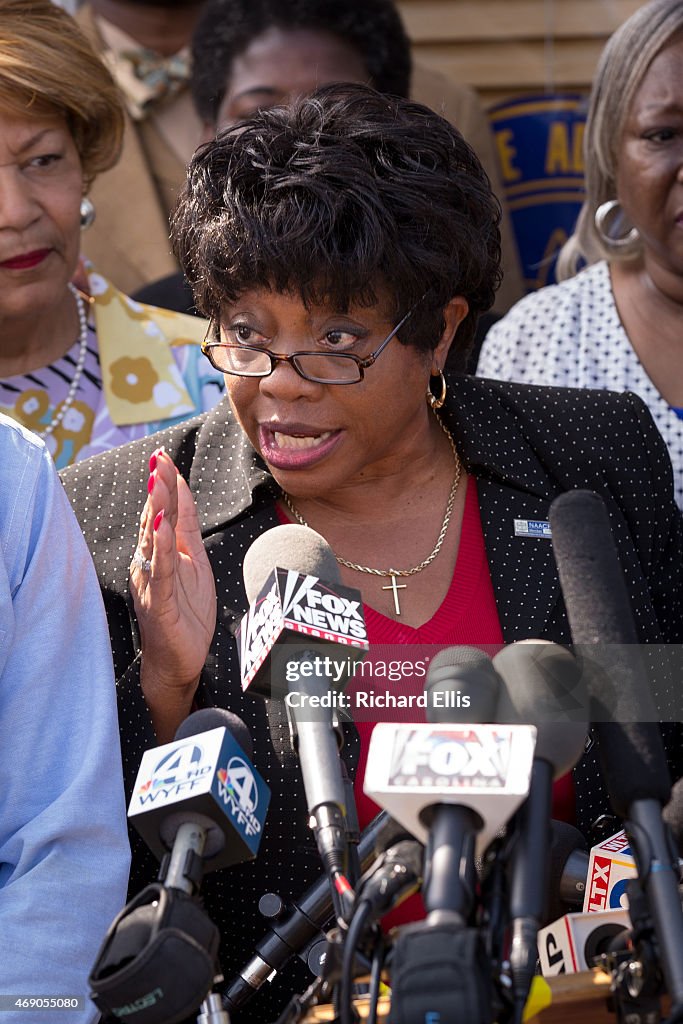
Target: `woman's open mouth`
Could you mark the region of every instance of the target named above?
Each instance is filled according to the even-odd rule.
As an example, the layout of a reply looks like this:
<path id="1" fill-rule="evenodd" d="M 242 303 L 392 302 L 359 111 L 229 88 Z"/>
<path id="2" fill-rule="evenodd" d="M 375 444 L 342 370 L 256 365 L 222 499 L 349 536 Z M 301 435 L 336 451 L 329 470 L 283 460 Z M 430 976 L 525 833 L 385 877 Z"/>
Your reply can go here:
<path id="1" fill-rule="evenodd" d="M 262 423 L 259 427 L 259 445 L 262 456 L 267 462 L 276 468 L 285 469 L 300 469 L 307 468 L 324 458 L 335 448 L 342 436 L 342 431 L 319 430 L 309 427 L 292 426 L 285 430 L 278 430 Z"/>

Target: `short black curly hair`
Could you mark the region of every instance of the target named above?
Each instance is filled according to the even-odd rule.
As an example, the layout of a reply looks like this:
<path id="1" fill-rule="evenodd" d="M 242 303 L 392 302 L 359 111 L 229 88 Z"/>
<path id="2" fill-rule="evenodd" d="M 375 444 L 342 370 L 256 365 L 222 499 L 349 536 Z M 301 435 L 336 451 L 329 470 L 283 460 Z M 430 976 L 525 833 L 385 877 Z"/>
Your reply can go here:
<path id="1" fill-rule="evenodd" d="M 329 303 L 342 312 L 353 302 L 369 306 L 388 295 L 396 320 L 415 304 L 418 308 L 401 332 L 401 341 L 424 351 L 432 350 L 440 339 L 443 309 L 453 296 L 465 296 L 470 311 L 458 330 L 454 354 L 461 368 L 471 345 L 478 315 L 491 307 L 500 278 L 500 208 L 476 154 L 450 123 L 423 105 L 382 94 L 364 85 L 329 85 L 288 106 L 274 107 L 223 131 L 195 154 L 171 224 L 174 250 L 193 289 L 198 310 L 217 322 L 223 303 L 235 301 L 246 290 L 261 288 L 300 295 L 305 304 Z"/>
<path id="2" fill-rule="evenodd" d="M 208 0 L 195 30 L 192 45 L 193 72 L 191 86 L 194 103 L 200 118 L 207 124 L 215 124 L 226 93 L 233 62 L 255 39 L 272 27 L 287 29 L 319 29 L 340 37 L 357 50 L 365 65 L 372 85 L 380 91 L 407 97 L 410 89 L 411 63 L 410 43 L 393 0 Z"/>

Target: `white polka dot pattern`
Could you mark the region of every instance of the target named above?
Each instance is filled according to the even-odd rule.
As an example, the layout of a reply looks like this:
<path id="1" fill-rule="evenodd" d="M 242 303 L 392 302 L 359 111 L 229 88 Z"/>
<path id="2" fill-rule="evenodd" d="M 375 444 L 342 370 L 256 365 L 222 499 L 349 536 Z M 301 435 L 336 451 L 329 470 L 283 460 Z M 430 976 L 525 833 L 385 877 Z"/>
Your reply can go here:
<path id="1" fill-rule="evenodd" d="M 590 266 L 571 279 L 539 290 L 525 297 L 489 330 L 484 341 L 477 369 L 478 376 L 543 385 L 594 388 L 633 392 L 643 399 L 667 445 L 674 469 L 676 501 L 683 509 L 683 421 L 658 392 L 639 360 L 621 323 L 611 287 L 608 264 L 603 261 Z"/>
<path id="2" fill-rule="evenodd" d="M 301 782 L 281 708 L 241 695 L 232 627 L 247 605 L 242 582 L 242 558 L 255 537 L 276 523 L 273 482 L 223 402 L 210 412 L 157 435 L 80 463 L 65 472 L 64 481 L 94 556 L 109 618 L 118 684 L 121 732 L 127 785 L 129 793 L 143 751 L 155 741 L 139 685 L 138 662 L 139 645 L 128 589 L 128 570 L 146 492 L 149 454 L 162 442 L 192 487 L 199 510 L 203 534 L 217 582 L 219 611 L 217 628 L 198 694 L 198 704 L 226 706 L 243 717 L 254 738 L 254 760 L 274 792 L 260 854 L 255 864 L 207 876 L 204 887 L 206 907 L 223 934 L 223 968 L 227 977 L 243 965 L 266 928 L 256 909 L 259 897 L 267 890 L 297 896 L 317 872 L 317 857 L 307 829 Z M 681 518 L 672 499 L 670 471 L 664 446 L 645 407 L 633 396 L 532 387 L 449 376 L 449 398 L 442 412 L 468 470 L 476 475 L 487 553 L 505 641 L 538 636 L 565 643 L 570 637 L 549 541 L 515 537 L 514 518 L 547 520 L 549 504 L 557 494 L 574 487 L 588 487 L 601 493 L 607 504 L 633 604 L 637 627 L 642 641 L 683 640 L 681 603 L 683 599 Z M 593 748 L 575 772 L 580 827 L 586 828 L 607 807 Z M 131 892 L 137 892 L 154 877 L 155 866 L 135 839 Z M 254 1001 L 254 1020 L 270 1019 L 286 988 Z M 349 729 L 344 754 L 351 773 L 357 764 L 358 746 L 356 729 Z M 294 992 L 303 989 L 303 977 L 287 976 Z"/>

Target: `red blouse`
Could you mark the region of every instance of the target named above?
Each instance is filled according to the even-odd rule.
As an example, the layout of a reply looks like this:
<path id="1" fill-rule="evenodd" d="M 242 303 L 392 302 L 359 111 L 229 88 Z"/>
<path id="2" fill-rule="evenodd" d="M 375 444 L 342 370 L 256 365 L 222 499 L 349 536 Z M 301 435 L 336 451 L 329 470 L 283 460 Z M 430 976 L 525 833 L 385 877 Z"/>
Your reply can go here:
<path id="1" fill-rule="evenodd" d="M 453 577 L 446 596 L 432 618 L 416 629 L 386 617 L 364 603 L 364 613 L 371 650 L 370 658 L 375 661 L 384 648 L 390 658 L 397 658 L 397 652 L 385 649 L 394 645 L 412 645 L 409 660 L 413 663 L 424 655 L 425 649 L 463 644 L 482 646 L 491 654 L 504 645 L 486 554 L 479 509 L 476 481 L 469 477 L 459 547 Z M 360 736 L 360 752 L 354 787 L 360 827 L 365 827 L 380 808 L 362 792 L 370 737 L 377 720 L 424 721 L 424 711 L 414 708 L 408 712 L 390 709 L 365 713 L 356 710 L 353 717 Z M 553 792 L 553 817 L 574 822 L 574 793 L 570 772 L 555 784 Z M 345 688 L 347 693 L 354 688 L 388 690 L 397 694 L 423 693 L 424 677 L 413 677 L 395 682 L 382 680 L 381 687 L 377 680 L 370 684 L 367 679 L 355 680 Z M 385 919 L 386 926 L 393 926 L 420 916 L 412 898 Z M 282 522 L 288 521 L 278 508 L 278 515 Z"/>

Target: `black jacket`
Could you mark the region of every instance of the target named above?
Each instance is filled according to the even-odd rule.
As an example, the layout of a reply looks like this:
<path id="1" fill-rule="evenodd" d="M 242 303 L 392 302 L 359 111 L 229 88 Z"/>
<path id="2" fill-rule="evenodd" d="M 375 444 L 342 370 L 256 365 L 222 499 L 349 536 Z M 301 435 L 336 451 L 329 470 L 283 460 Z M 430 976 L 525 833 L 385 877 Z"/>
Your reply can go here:
<path id="1" fill-rule="evenodd" d="M 197 698 L 199 705 L 224 705 L 243 717 L 254 740 L 254 761 L 273 790 L 269 815 L 258 859 L 252 864 L 207 876 L 203 888 L 208 911 L 223 933 L 224 972 L 227 978 L 250 958 L 254 942 L 266 929 L 255 908 L 266 890 L 297 895 L 320 870 L 306 823 L 300 778 L 281 707 L 242 695 L 239 684 L 233 627 L 246 608 L 241 566 L 246 549 L 261 532 L 277 524 L 274 483 L 223 400 L 213 411 L 152 436 L 70 467 L 62 476 L 99 572 L 112 637 L 127 791 L 131 790 L 142 753 L 156 742 L 139 684 L 139 641 L 128 588 L 128 571 L 145 497 L 149 454 L 162 443 L 190 485 L 198 506 L 202 532 L 218 585 L 218 625 Z M 550 501 L 564 490 L 581 487 L 597 491 L 606 502 L 642 643 L 683 641 L 683 521 L 673 499 L 672 474 L 666 449 L 643 402 L 631 394 L 535 387 L 453 375 L 442 414 L 468 472 L 476 477 L 485 544 L 504 640 L 543 638 L 568 644 L 570 636 L 550 541 L 514 536 L 513 519 L 547 520 Z M 578 825 L 586 832 L 598 814 L 609 811 L 593 747 L 575 770 Z M 134 840 L 131 892 L 137 892 L 154 877 L 156 865 Z M 344 751 L 351 772 L 357 760 L 357 736 L 351 728 Z M 281 995 L 255 1003 L 261 1020 L 267 1019 Z M 302 979 L 289 977 L 289 988 L 300 991 Z M 683 764 L 671 763 L 676 777 L 683 773 Z M 680 743 L 672 754 L 682 759 Z"/>

